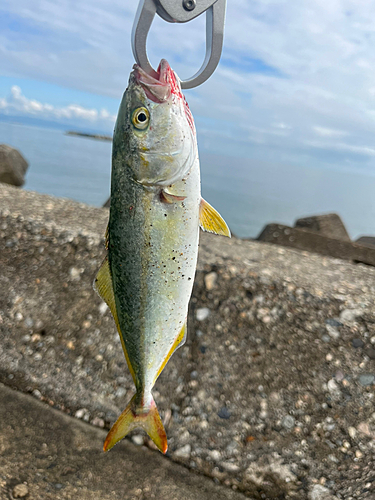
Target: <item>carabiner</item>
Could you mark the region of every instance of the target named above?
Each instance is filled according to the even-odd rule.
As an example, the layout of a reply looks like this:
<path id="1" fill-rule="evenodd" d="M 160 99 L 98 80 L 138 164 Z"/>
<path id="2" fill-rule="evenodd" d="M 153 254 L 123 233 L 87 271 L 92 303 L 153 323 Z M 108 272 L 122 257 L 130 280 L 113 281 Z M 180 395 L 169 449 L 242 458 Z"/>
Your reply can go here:
<path id="1" fill-rule="evenodd" d="M 187 80 L 181 81 L 181 86 L 184 90 L 196 87 L 204 82 L 212 75 L 220 60 L 223 42 L 226 2 L 226 0 L 140 0 L 133 26 L 132 35 L 132 50 L 137 63 L 148 73 L 152 76 L 156 77 L 156 73 L 149 62 L 146 49 L 147 36 L 156 12 L 161 17 L 168 22 L 175 22 L 182 23 L 190 21 L 204 12 L 206 12 L 206 53 L 204 61 L 201 67 L 195 75 Z"/>

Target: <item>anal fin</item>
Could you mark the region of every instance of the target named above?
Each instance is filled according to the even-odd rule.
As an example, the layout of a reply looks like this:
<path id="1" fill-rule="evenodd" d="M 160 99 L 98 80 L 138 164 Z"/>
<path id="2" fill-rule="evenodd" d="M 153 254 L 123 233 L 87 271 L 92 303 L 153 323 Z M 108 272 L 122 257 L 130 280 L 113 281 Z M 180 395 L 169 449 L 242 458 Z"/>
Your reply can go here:
<path id="1" fill-rule="evenodd" d="M 106 303 L 110 309 L 116 325 L 122 344 L 123 349 L 128 366 L 134 382 L 136 384 L 136 380 L 134 370 L 130 362 L 128 354 L 122 336 L 117 313 L 111 273 L 108 260 L 108 257 L 106 257 L 103 262 L 97 274 L 93 284 L 93 288 Z"/>
<path id="2" fill-rule="evenodd" d="M 185 343 L 187 335 L 187 323 L 186 320 L 182 328 L 176 338 L 173 344 L 163 362 L 158 371 L 156 377 L 155 375 L 154 384 L 165 367 L 168 361 L 174 352 L 177 348 L 182 346 Z"/>
<path id="3" fill-rule="evenodd" d="M 216 234 L 231 237 L 231 233 L 226 223 L 219 213 L 207 202 L 202 198 L 200 204 L 199 220 L 199 224 L 202 230 Z"/>

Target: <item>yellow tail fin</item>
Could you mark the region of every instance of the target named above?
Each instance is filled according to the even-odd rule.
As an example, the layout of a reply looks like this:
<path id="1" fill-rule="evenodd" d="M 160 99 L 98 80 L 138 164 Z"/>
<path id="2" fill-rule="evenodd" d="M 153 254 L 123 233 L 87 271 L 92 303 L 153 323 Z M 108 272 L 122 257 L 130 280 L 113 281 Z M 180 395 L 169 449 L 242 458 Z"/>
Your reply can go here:
<path id="1" fill-rule="evenodd" d="M 108 451 L 118 442 L 122 439 L 132 430 L 139 427 L 144 429 L 160 451 L 165 454 L 168 448 L 166 432 L 162 423 L 155 403 L 153 399 L 152 400 L 150 409 L 145 412 L 145 408 L 141 406 L 137 406 L 137 394 L 135 394 L 125 409 L 112 427 L 107 436 L 103 446 L 104 451 Z"/>

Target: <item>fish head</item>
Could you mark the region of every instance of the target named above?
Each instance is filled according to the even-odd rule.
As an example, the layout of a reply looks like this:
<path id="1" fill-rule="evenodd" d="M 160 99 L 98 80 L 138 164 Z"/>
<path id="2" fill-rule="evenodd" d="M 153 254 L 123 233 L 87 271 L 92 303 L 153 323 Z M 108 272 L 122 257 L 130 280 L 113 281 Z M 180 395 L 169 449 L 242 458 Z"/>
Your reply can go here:
<path id="1" fill-rule="evenodd" d="M 162 60 L 157 70 L 152 76 L 148 74 L 138 65 L 134 65 L 129 81 L 128 87 L 123 97 L 120 107 L 114 133 L 114 152 L 121 155 L 121 161 L 131 168 L 132 174 L 136 181 L 146 186 L 166 186 L 184 178 L 189 172 L 197 156 L 197 147 L 194 121 L 188 105 L 182 92 L 179 79 L 166 60 Z"/>

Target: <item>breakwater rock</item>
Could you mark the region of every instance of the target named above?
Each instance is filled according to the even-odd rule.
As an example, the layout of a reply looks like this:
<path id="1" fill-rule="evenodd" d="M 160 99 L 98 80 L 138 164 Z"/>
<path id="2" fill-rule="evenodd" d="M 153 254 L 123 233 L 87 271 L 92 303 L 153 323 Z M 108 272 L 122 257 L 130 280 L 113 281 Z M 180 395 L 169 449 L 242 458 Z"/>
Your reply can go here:
<path id="1" fill-rule="evenodd" d="M 99 134 L 94 134 L 81 132 L 75 131 L 68 131 L 67 130 L 66 135 L 76 136 L 86 138 L 97 140 L 108 141 L 112 141 L 112 136 L 105 135 Z"/>
<path id="2" fill-rule="evenodd" d="M 343 223 L 337 214 L 323 214 L 299 219 L 295 222 L 295 226 L 291 227 L 280 224 L 274 223 L 267 224 L 256 240 L 278 245 L 317 253 L 323 255 L 363 263 L 368 265 L 375 266 L 375 252 L 374 237 L 366 236 L 359 238 L 356 242 L 352 242 Z"/>
<path id="3" fill-rule="evenodd" d="M 256 499 L 374 499 L 375 441 L 375 268 L 254 241 L 230 240 L 202 233 L 197 274 L 188 320 L 188 341 L 173 356 L 155 386 L 154 396 L 167 430 L 170 459 Z M 104 233 L 108 216 L 107 210 L 0 186 L 0 381 L 15 389 L 29 393 L 45 403 L 99 427 L 109 428 L 133 394 L 133 387 L 113 321 L 106 306 L 92 290 L 92 281 L 104 255 Z M 142 432 L 134 431 L 130 438 L 134 446 L 151 445 Z"/>
<path id="4" fill-rule="evenodd" d="M 24 177 L 26 173 L 28 166 L 27 162 L 18 150 L 9 146 L 4 144 L 0 144 L 0 182 L 9 184 L 15 186 L 21 186 L 25 183 Z"/>

